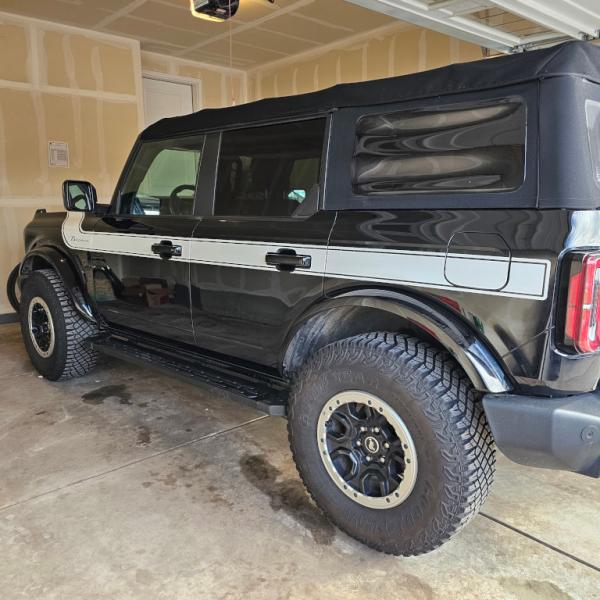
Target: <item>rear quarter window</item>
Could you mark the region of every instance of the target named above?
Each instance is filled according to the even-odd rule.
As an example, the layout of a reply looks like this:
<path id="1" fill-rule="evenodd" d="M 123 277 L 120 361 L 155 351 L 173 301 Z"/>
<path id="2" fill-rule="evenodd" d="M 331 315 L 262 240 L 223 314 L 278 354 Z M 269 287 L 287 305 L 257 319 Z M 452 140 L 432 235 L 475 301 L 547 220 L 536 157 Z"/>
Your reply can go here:
<path id="1" fill-rule="evenodd" d="M 517 189 L 524 182 L 525 166 L 526 113 L 524 102 L 508 100 L 485 105 L 427 109 L 423 108 L 367 115 L 357 121 L 352 168 L 352 186 L 354 194 L 366 196 L 378 196 L 425 192 L 462 192 L 509 191 Z"/>

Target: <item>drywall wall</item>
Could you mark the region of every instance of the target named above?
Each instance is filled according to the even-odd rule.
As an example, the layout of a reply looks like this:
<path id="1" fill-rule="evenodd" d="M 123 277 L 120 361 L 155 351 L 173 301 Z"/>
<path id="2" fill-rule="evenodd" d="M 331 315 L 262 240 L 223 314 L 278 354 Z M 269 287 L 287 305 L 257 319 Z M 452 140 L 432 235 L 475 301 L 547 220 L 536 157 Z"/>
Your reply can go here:
<path id="1" fill-rule="evenodd" d="M 128 150 L 143 120 L 140 111 L 140 67 L 139 44 L 134 41 L 96 34 L 30 19 L 0 14 L 0 314 L 11 311 L 5 296 L 5 284 L 9 271 L 23 256 L 22 229 L 32 216 L 35 208 L 61 209 L 61 182 L 68 178 L 94 181 L 102 200 L 109 197 Z M 48 145 L 50 141 L 67 142 L 69 149 L 69 166 L 65 167 L 49 166 Z"/>
<path id="2" fill-rule="evenodd" d="M 453 63 L 482 59 L 482 51 L 480 47 L 439 33 L 401 23 L 386 26 L 343 42 L 327 45 L 293 59 L 284 59 L 248 72 L 248 98 L 252 100 L 275 96 L 291 95 L 313 91 L 341 83 L 381 78 L 431 69 Z"/>
<path id="3" fill-rule="evenodd" d="M 5 284 L 9 271 L 23 256 L 22 232 L 37 207 L 52 210 L 62 210 L 61 185 L 64 179 L 82 179 L 94 182 L 101 202 L 109 200 L 130 148 L 144 122 L 141 81 L 142 71 L 176 75 L 199 84 L 201 107 L 217 107 L 244 100 L 246 92 L 245 74 L 235 70 L 226 70 L 154 54 L 141 55 L 138 41 L 23 17 L 0 13 L 0 314 L 12 312 L 5 294 Z M 69 150 L 69 166 L 49 166 L 48 147 L 49 141 L 67 142 Z"/>

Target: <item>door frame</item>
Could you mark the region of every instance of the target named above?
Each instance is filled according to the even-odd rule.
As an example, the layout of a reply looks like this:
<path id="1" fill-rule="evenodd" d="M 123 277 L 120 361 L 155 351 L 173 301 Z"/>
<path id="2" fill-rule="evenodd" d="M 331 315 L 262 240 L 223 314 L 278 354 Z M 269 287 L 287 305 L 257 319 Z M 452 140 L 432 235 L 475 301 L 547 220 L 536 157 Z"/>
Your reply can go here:
<path id="1" fill-rule="evenodd" d="M 167 74 L 144 69 L 141 76 L 142 80 L 142 106 L 144 114 L 144 123 L 145 121 L 145 113 L 143 79 L 149 79 L 177 84 L 185 84 L 190 86 L 192 91 L 192 105 L 193 111 L 197 111 L 203 109 L 202 100 L 202 81 L 198 79 L 171 74 Z"/>

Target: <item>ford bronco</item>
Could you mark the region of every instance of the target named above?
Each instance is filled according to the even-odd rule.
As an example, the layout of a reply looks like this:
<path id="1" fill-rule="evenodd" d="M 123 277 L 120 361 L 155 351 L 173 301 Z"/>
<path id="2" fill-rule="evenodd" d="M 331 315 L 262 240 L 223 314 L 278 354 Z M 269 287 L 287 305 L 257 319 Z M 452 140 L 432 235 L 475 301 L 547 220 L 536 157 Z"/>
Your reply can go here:
<path id="1" fill-rule="evenodd" d="M 575 41 L 556 47 L 388 79 L 344 85 L 306 95 L 273 99 L 162 120 L 140 133 L 109 206 L 100 204 L 90 182 L 65 181 L 63 192 L 66 212 L 37 211 L 24 233 L 26 253 L 10 283 L 20 289 L 19 311 L 24 342 L 35 369 L 51 381 L 79 376 L 91 369 L 101 352 L 229 389 L 268 414 L 287 416 L 291 448 L 299 473 L 315 502 L 338 527 L 375 550 L 411 556 L 437 548 L 473 517 L 487 497 L 494 473 L 496 447 L 521 464 L 600 476 L 600 47 Z"/>

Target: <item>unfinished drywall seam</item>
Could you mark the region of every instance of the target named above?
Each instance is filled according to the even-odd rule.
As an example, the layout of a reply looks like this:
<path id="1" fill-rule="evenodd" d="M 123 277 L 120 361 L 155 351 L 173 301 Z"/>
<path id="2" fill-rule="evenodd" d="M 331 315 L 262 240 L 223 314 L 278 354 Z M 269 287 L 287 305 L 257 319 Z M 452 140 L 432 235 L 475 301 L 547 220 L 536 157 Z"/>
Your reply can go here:
<path id="1" fill-rule="evenodd" d="M 55 196 L 47 196 L 43 197 L 37 196 L 28 197 L 22 196 L 8 196 L 10 197 L 0 198 L 0 208 L 38 208 L 51 206 L 56 207 L 62 206 L 62 198 Z"/>
<path id="2" fill-rule="evenodd" d="M 13 13 L 0 11 L 0 20 L 17 22 L 27 25 L 32 25 L 43 30 L 64 32 L 87 37 L 91 39 L 100 40 L 114 44 L 132 46 L 136 44 L 137 40 L 113 34 L 87 29 L 80 27 L 74 26 L 27 16 L 23 16 Z"/>
<path id="3" fill-rule="evenodd" d="M 388 48 L 388 68 L 387 72 L 390 77 L 396 74 L 396 66 L 395 62 L 396 54 L 396 44 L 397 36 L 393 35 L 391 38 Z"/>
<path id="4" fill-rule="evenodd" d="M 143 93 L 143 82 L 142 63 L 141 46 L 139 41 L 136 41 L 132 48 L 132 58 L 134 78 L 134 85 L 137 107 L 137 112 L 138 130 L 140 131 L 144 129 L 145 123 L 145 113 Z"/>
<path id="5" fill-rule="evenodd" d="M 243 90 L 242 89 L 243 98 L 243 102 L 245 103 L 249 101 L 249 80 L 248 73 L 244 71 L 243 74 L 242 84 Z"/>
<path id="6" fill-rule="evenodd" d="M 49 94 L 58 95 L 75 95 L 83 97 L 96 98 L 101 98 L 108 101 L 128 103 L 137 103 L 137 95 L 113 92 L 109 92 L 98 90 L 72 89 L 68 87 L 49 85 L 34 85 L 30 83 L 5 80 L 0 79 L 0 88 L 12 89 L 16 90 L 32 92 L 36 91 Z"/>
<path id="7" fill-rule="evenodd" d="M 262 77 L 263 77 L 262 73 L 259 73 L 257 77 L 256 88 L 256 95 L 257 99 L 261 99 L 263 97 L 262 92 Z"/>
<path id="8" fill-rule="evenodd" d="M 39 36 L 37 27 L 33 24 L 31 24 L 27 27 L 29 39 L 29 48 L 31 69 L 30 78 L 31 83 L 34 88 L 39 87 L 40 83 L 40 71 L 39 48 Z"/>
<path id="9" fill-rule="evenodd" d="M 361 49 L 361 76 L 362 80 L 366 80 L 368 77 L 368 42 L 365 42 Z"/>
<path id="10" fill-rule="evenodd" d="M 49 193 L 47 152 L 46 127 L 46 122 L 45 111 L 40 90 L 40 80 L 39 73 L 40 69 L 39 52 L 39 40 L 37 27 L 34 23 L 30 23 L 27 28 L 29 33 L 28 40 L 31 59 L 32 70 L 31 75 L 32 97 L 35 118 L 37 126 L 36 131 L 38 138 L 38 148 L 39 172 L 38 183 L 42 191 L 43 196 Z"/>
<path id="11" fill-rule="evenodd" d="M 81 168 L 82 164 L 83 145 L 82 116 L 81 97 L 76 95 L 71 95 L 73 129 L 75 137 L 75 147 L 71 153 L 71 160 L 74 167 Z M 76 77 L 75 58 L 73 52 L 71 35 L 66 35 L 62 38 L 61 43 L 64 59 L 64 63 L 69 87 L 75 90 L 80 89 Z"/>
<path id="12" fill-rule="evenodd" d="M 48 161 L 46 131 L 46 123 L 45 112 L 41 95 L 39 91 L 32 92 L 32 98 L 36 123 L 36 130 L 38 138 L 39 177 L 36 179 L 42 192 L 42 196 L 46 195 L 50 192 L 48 178 Z"/>
<path id="13" fill-rule="evenodd" d="M 229 104 L 228 100 L 227 99 L 228 94 L 227 93 L 227 87 L 225 78 L 223 74 L 220 74 L 220 89 L 221 105 L 224 106 L 228 106 Z"/>
<path id="14" fill-rule="evenodd" d="M 177 71 L 176 65 L 185 65 L 197 68 L 199 68 L 220 73 L 225 72 L 230 72 L 238 75 L 245 74 L 244 70 L 233 67 L 223 66 L 213 64 L 201 61 L 197 61 L 183 58 L 178 56 L 166 55 L 145 50 L 141 52 L 142 58 L 147 57 L 151 59 L 161 60 L 167 62 L 174 67 L 175 74 Z"/>
<path id="15" fill-rule="evenodd" d="M 61 41 L 62 49 L 64 57 L 64 61 L 69 87 L 75 90 L 79 89 L 75 73 L 75 65 L 71 41 L 72 39 L 70 35 L 64 35 Z"/>
<path id="16" fill-rule="evenodd" d="M 422 71 L 426 70 L 427 66 L 427 30 L 422 30 L 419 36 L 418 49 L 418 70 Z"/>
<path id="17" fill-rule="evenodd" d="M 107 151 L 104 124 L 104 103 L 99 99 L 96 100 L 97 120 L 97 135 L 98 153 L 100 165 L 100 179 L 101 183 L 99 187 L 100 194 L 103 196 L 106 202 L 106 194 L 101 193 L 105 190 L 109 190 L 114 182 L 112 182 L 108 169 L 107 162 Z M 91 62 L 92 66 L 92 72 L 96 85 L 97 89 L 104 89 L 104 80 L 98 47 L 94 47 L 92 50 Z"/>

